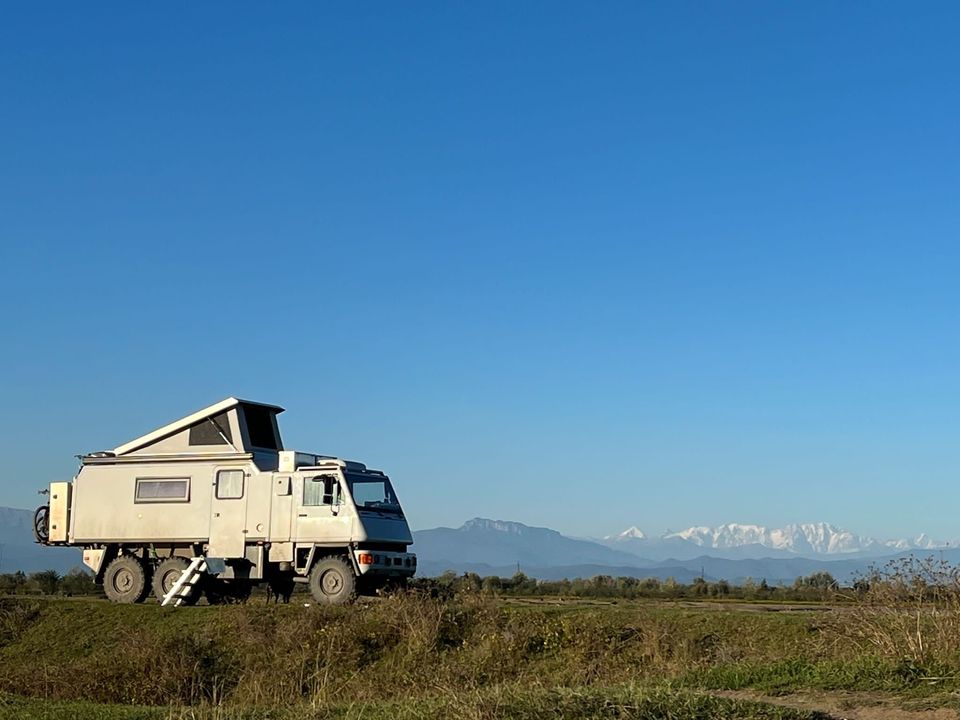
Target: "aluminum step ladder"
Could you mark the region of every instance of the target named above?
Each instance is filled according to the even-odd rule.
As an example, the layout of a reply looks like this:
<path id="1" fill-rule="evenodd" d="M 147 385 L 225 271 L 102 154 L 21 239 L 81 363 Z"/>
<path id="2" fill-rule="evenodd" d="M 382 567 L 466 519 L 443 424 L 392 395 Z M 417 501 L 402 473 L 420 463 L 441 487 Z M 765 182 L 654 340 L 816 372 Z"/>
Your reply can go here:
<path id="1" fill-rule="evenodd" d="M 195 592 L 199 592 L 198 584 L 207 569 L 206 557 L 201 556 L 193 558 L 188 566 L 170 589 L 164 596 L 161 602 L 162 606 L 172 605 L 176 607 L 180 606 L 185 599 L 189 597 Z"/>

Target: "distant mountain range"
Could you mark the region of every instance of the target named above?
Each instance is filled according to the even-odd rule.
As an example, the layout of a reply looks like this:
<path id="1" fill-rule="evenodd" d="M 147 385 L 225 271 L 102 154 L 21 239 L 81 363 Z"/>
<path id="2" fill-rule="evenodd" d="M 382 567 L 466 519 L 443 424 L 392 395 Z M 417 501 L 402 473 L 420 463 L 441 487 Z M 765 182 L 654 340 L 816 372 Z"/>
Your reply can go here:
<path id="1" fill-rule="evenodd" d="M 555 530 L 528 526 L 515 522 L 476 518 L 455 529 L 442 527 L 414 532 L 416 553 L 424 553 L 430 560 L 498 566 L 520 565 L 531 566 L 580 565 L 584 564 L 605 565 L 635 565 L 638 559 L 635 554 L 598 543 L 565 537 Z"/>
<path id="2" fill-rule="evenodd" d="M 938 542 L 924 534 L 915 538 L 883 541 L 855 534 L 827 523 L 792 524 L 779 528 L 733 523 L 712 527 L 693 527 L 677 532 L 668 532 L 654 539 L 635 526 L 618 534 L 605 537 L 601 542 L 608 546 L 649 558 L 688 557 L 704 554 L 704 550 L 723 557 L 761 557 L 774 555 L 779 557 L 866 556 L 874 557 L 910 550 L 933 550 L 953 546 L 957 543 Z"/>
<path id="3" fill-rule="evenodd" d="M 589 577 L 599 574 L 667 578 L 687 583 L 695 577 L 743 582 L 747 577 L 772 583 L 790 583 L 797 577 L 824 570 L 845 582 L 888 560 L 906 554 L 936 551 L 948 562 L 960 562 L 960 550 L 949 549 L 922 539 L 885 543 L 864 538 L 824 523 L 792 526 L 770 530 L 759 526 L 725 525 L 718 528 L 696 528 L 651 539 L 636 526 L 601 540 L 573 539 L 547 528 L 532 527 L 516 522 L 475 518 L 459 528 L 438 528 L 413 532 L 421 575 L 437 575 L 449 570 L 507 577 L 519 569 L 531 576 L 545 579 Z"/>

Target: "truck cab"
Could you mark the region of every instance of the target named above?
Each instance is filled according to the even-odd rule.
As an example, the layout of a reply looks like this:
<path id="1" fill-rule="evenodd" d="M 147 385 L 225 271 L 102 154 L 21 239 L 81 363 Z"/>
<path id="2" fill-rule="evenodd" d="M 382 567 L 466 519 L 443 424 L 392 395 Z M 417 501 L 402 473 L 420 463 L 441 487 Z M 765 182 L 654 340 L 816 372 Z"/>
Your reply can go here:
<path id="1" fill-rule="evenodd" d="M 82 547 L 84 560 L 104 585 L 107 597 L 118 602 L 142 602 L 150 589 L 165 604 L 174 592 L 178 604 L 191 604 L 204 594 L 211 603 L 246 597 L 254 584 L 265 583 L 289 589 L 295 581 L 308 583 L 315 600 L 322 603 L 350 602 L 357 593 L 374 592 L 387 585 L 402 583 L 416 572 L 416 556 L 406 551 L 413 539 L 392 483 L 384 473 L 354 461 L 284 449 L 276 417 L 283 408 L 231 397 L 110 450 L 81 456 L 81 468 L 71 483 L 51 483 L 49 505 L 38 508 L 35 525 L 39 543 Z"/>

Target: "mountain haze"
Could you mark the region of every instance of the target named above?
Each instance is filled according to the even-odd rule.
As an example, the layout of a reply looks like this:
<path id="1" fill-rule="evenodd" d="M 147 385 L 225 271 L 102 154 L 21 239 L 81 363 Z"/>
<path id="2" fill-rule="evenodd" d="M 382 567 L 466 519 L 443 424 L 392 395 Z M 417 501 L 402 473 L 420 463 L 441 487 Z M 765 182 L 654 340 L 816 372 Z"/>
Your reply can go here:
<path id="1" fill-rule="evenodd" d="M 61 548 L 50 548 L 35 544 L 33 536 L 33 511 L 4 507 L 0 507 L 0 574 L 21 571 L 29 573 L 49 569 L 63 573 L 83 564 L 79 549 Z"/>

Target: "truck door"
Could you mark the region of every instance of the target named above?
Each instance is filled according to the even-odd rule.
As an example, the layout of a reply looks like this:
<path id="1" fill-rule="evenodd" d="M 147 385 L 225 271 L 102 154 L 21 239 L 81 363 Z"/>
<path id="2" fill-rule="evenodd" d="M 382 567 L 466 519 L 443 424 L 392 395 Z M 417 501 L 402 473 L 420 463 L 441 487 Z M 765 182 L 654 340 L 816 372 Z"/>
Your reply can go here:
<path id="1" fill-rule="evenodd" d="M 245 470 L 240 468 L 216 468 L 214 475 L 211 503 L 210 535 L 207 556 L 215 558 L 235 558 L 244 557 L 245 545 L 245 530 L 247 494 L 247 476 Z"/>
<path id="2" fill-rule="evenodd" d="M 298 497 L 295 530 L 295 540 L 300 543 L 309 542 L 333 544 L 350 541 L 351 519 L 340 484 L 340 480 L 336 474 L 329 472 L 325 473 L 319 472 L 297 474 Z"/>

